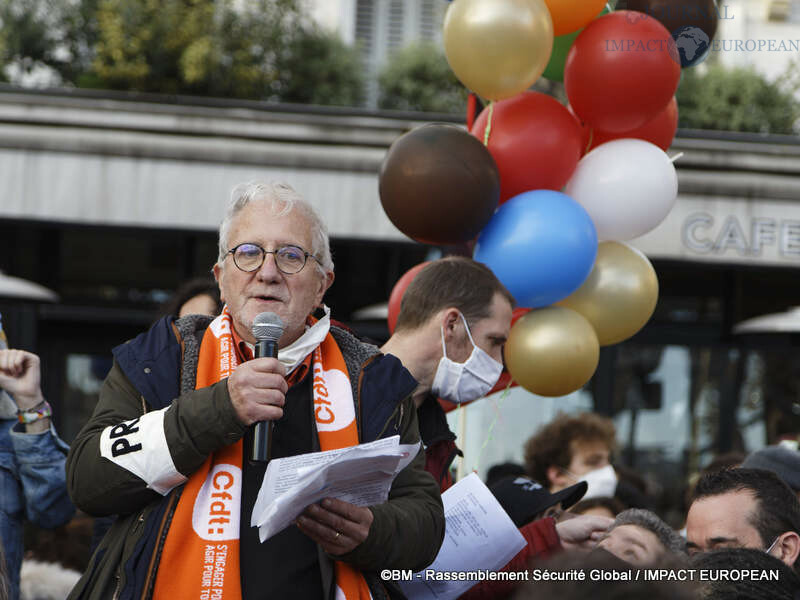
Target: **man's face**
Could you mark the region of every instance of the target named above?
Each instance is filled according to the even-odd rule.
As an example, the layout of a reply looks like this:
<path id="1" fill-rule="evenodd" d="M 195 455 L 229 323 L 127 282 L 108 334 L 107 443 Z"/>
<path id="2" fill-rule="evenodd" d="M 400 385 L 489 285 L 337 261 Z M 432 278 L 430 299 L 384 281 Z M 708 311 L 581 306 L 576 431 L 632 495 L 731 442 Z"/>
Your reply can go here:
<path id="1" fill-rule="evenodd" d="M 758 508 L 757 501 L 751 493 L 745 490 L 740 490 L 701 498 L 693 502 L 689 510 L 686 523 L 687 537 L 687 547 L 689 554 L 723 548 L 737 548 L 741 547 L 763 549 L 764 544 L 758 532 L 751 523 L 751 516 Z"/>
<path id="2" fill-rule="evenodd" d="M 507 339 L 510 330 L 512 314 L 512 307 L 508 300 L 498 292 L 493 297 L 488 316 L 480 320 L 470 324 L 470 333 L 475 344 L 498 362 L 503 363 L 503 347 Z M 465 330 L 460 343 L 456 348 L 448 348 L 448 357 L 457 362 L 465 362 L 469 357 L 473 349 Z"/>
<path id="3" fill-rule="evenodd" d="M 254 318 L 263 311 L 273 312 L 281 318 L 285 325 L 284 333 L 279 342 L 280 346 L 286 346 L 302 335 L 307 317 L 321 302 L 325 292 L 333 281 L 333 272 L 323 276 L 317 266 L 316 261 L 310 257 L 300 272 L 288 275 L 277 270 L 274 255 L 268 254 L 260 268 L 253 272 L 243 272 L 234 264 L 232 255 L 228 255 L 222 263 L 214 266 L 214 273 L 219 285 L 222 299 L 228 306 L 236 330 L 240 337 L 252 343 L 256 342 L 251 331 Z M 285 245 L 294 245 L 310 252 L 312 244 L 311 225 L 303 214 L 296 209 L 281 217 L 275 217 L 269 203 L 253 201 L 240 211 L 232 221 L 227 241 L 229 250 L 245 242 L 257 244 L 269 252 Z"/>
<path id="4" fill-rule="evenodd" d="M 570 443 L 572 457 L 569 465 L 567 468 L 571 474 L 579 478 L 587 473 L 604 467 L 610 464 L 610 449 L 604 441 L 595 439 L 596 440 L 572 440 Z"/>
<path id="5" fill-rule="evenodd" d="M 598 544 L 598 547 L 603 548 L 623 560 L 636 566 L 644 567 L 656 565 L 665 552 L 665 548 L 654 533 L 636 525 L 619 525 L 604 536 Z"/>

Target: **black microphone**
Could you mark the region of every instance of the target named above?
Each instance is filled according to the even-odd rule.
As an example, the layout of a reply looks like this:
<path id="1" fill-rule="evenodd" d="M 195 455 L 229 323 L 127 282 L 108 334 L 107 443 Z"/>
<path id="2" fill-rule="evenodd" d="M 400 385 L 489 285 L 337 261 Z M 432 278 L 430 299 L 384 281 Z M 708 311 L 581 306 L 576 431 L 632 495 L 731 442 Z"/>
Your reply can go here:
<path id="1" fill-rule="evenodd" d="M 284 324 L 281 318 L 273 312 L 264 312 L 256 315 L 251 331 L 256 340 L 255 351 L 255 358 L 269 357 L 278 358 L 278 342 L 284 331 Z M 251 462 L 267 462 L 269 458 L 273 425 L 273 421 L 256 422 L 252 429 Z"/>

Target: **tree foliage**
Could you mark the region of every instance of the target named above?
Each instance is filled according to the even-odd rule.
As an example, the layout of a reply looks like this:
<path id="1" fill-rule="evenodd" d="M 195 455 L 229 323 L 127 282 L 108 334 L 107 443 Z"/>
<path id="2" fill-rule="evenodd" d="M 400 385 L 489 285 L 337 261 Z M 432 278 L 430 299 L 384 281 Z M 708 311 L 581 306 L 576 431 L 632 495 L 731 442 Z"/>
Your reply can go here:
<path id="1" fill-rule="evenodd" d="M 411 45 L 393 54 L 379 74 L 379 107 L 389 109 L 449 113 L 463 113 L 468 92 L 457 79 L 450 68 L 441 48 L 432 43 Z"/>
<path id="2" fill-rule="evenodd" d="M 0 0 L 0 51 L 5 65 L 18 64 L 17 71 L 33 69 L 35 65 L 45 65 L 59 74 L 61 82 L 69 85 L 176 94 L 193 94 L 327 104 L 351 104 L 359 99 L 364 82 L 356 51 L 344 45 L 337 37 L 319 30 L 304 11 L 302 0 Z"/>
<path id="3" fill-rule="evenodd" d="M 795 96 L 797 86 L 790 77 L 793 67 L 785 75 L 772 83 L 752 68 L 739 67 L 730 69 L 718 64 L 712 64 L 702 73 L 695 69 L 684 70 L 684 76 L 676 94 L 679 107 L 680 126 L 687 128 L 764 133 L 791 134 L 797 132 L 797 121 L 800 116 L 800 104 Z"/>
<path id="4" fill-rule="evenodd" d="M 50 70 L 49 83 L 74 82 L 89 69 L 96 40 L 96 25 L 95 16 L 98 0 L 0 0 L 0 78 L 7 80 L 12 77 L 19 80 L 38 70 Z"/>

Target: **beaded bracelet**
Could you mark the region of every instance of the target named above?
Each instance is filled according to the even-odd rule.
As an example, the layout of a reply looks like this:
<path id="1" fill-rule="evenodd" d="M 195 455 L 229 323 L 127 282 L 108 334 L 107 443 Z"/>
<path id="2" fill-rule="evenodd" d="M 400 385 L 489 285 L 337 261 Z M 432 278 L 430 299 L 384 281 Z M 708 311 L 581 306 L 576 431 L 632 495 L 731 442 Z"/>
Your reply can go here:
<path id="1" fill-rule="evenodd" d="M 18 421 L 23 424 L 29 424 L 52 416 L 52 408 L 46 400 L 35 407 L 24 411 L 21 410 L 17 412 Z"/>

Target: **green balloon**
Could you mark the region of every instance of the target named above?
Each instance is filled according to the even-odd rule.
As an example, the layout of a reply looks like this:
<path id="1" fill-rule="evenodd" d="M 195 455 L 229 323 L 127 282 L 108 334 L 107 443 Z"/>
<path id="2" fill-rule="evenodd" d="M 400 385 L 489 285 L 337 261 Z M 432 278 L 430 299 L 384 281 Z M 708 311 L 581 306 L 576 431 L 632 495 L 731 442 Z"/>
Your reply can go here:
<path id="1" fill-rule="evenodd" d="M 583 29 L 571 33 L 555 37 L 549 62 L 543 73 L 543 77 L 556 81 L 563 81 L 565 65 L 568 53 L 574 41 Z"/>
<path id="2" fill-rule="evenodd" d="M 574 41 L 583 30 L 583 29 L 561 36 L 555 37 L 549 62 L 542 75 L 545 78 L 555 81 L 563 81 L 565 64 L 570 49 Z M 608 4 L 597 17 L 602 16 L 609 13 Z"/>

